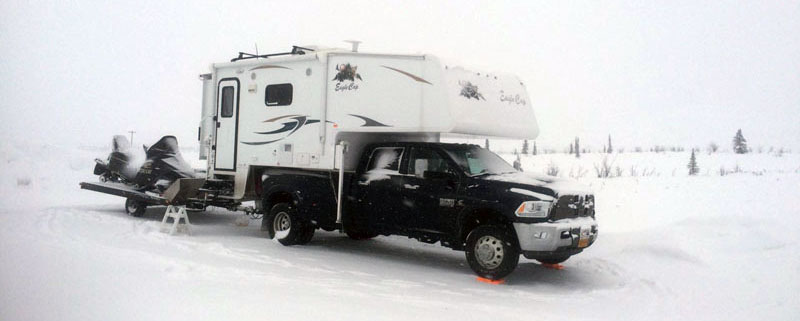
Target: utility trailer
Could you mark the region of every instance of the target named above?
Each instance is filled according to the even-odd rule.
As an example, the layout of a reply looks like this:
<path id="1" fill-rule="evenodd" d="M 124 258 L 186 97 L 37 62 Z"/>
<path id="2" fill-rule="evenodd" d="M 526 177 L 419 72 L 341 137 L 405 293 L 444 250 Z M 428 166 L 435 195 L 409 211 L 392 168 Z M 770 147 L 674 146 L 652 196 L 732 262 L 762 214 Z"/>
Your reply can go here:
<path id="1" fill-rule="evenodd" d="M 432 55 L 407 55 L 360 53 L 355 43 L 352 50 L 294 47 L 290 52 L 267 55 L 240 54 L 229 62 L 212 64 L 210 73 L 200 75 L 203 85 L 202 112 L 198 136 L 201 159 L 208 160 L 204 178 L 191 184 L 174 183 L 169 189 L 179 198 L 160 196 L 170 202 L 188 204 L 197 209 L 212 205 L 264 215 L 262 229 L 285 245 L 309 243 L 316 229 L 338 230 L 355 239 L 398 234 L 464 251 L 473 270 L 484 278 L 499 279 L 512 272 L 520 254 L 545 263 L 560 263 L 593 243 L 598 233 L 594 217 L 594 195 L 583 186 L 547 177 L 523 176 L 497 156 L 475 145 L 441 144 L 442 136 L 472 136 L 535 139 L 539 131 L 534 111 L 523 82 L 514 75 L 473 70 L 450 64 Z M 89 189 L 109 193 L 108 189 L 87 185 Z M 245 201 L 254 201 L 254 208 L 240 206 Z M 119 189 L 111 193 L 129 198 Z"/>

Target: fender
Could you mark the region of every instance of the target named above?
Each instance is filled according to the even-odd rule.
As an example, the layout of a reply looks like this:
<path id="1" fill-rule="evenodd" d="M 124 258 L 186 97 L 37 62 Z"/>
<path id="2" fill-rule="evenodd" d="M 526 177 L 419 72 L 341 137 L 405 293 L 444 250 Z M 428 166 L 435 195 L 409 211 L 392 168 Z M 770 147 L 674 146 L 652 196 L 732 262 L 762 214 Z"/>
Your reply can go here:
<path id="1" fill-rule="evenodd" d="M 493 202 L 479 201 L 479 202 L 467 205 L 458 214 L 456 224 L 456 235 L 453 235 L 453 239 L 457 241 L 453 243 L 453 249 L 461 249 L 462 245 L 466 238 L 468 233 L 475 227 L 481 224 L 489 222 L 494 222 L 512 227 L 508 230 L 513 231 L 513 226 L 511 226 L 512 219 L 505 213 L 502 204 L 498 202 Z"/>
<path id="2" fill-rule="evenodd" d="M 268 209 L 275 204 L 269 200 L 277 193 L 283 193 L 289 196 L 293 206 L 297 209 L 297 213 L 300 217 L 314 222 L 319 226 L 325 229 L 335 229 L 335 199 L 329 175 L 324 172 L 286 169 L 266 169 L 263 173 L 262 189 L 264 189 L 262 197 L 264 208 Z"/>

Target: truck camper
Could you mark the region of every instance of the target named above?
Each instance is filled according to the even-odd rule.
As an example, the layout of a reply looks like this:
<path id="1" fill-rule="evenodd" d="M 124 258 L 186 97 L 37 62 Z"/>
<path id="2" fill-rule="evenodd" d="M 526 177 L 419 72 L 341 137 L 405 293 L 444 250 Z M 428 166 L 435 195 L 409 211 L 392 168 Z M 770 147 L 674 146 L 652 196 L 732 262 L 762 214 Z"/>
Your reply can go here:
<path id="1" fill-rule="evenodd" d="M 294 46 L 290 52 L 266 55 L 240 54 L 229 62 L 211 64 L 209 73 L 199 76 L 203 84 L 202 112 L 198 135 L 201 159 L 207 160 L 207 168 L 196 176 L 176 175 L 156 189 L 118 182 L 82 183 L 83 188 L 123 196 L 138 210 L 152 204 L 182 204 L 199 211 L 211 205 L 263 215 L 262 230 L 285 246 L 309 243 L 316 229 L 339 230 L 354 239 L 367 239 L 380 235 L 401 235 L 463 251 L 470 266 L 481 277 L 500 280 L 515 269 L 520 255 L 549 264 L 557 264 L 591 245 L 597 237 L 593 192 L 571 181 L 519 172 L 494 153 L 475 145 L 442 143 L 442 136 L 471 136 L 534 139 L 538 134 L 537 120 L 524 83 L 514 75 L 473 70 L 449 64 L 435 56 L 363 53 L 349 50 Z M 247 201 L 255 201 L 253 208 L 240 205 Z"/>

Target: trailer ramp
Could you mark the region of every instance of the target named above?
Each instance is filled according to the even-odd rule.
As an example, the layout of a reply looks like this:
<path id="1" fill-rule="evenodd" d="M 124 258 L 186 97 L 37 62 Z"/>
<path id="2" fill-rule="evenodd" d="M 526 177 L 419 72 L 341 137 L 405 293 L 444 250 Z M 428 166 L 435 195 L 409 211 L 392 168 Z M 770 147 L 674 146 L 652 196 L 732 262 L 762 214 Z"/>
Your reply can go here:
<path id="1" fill-rule="evenodd" d="M 131 199 L 145 203 L 149 205 L 167 205 L 167 199 L 160 196 L 153 195 L 137 190 L 130 186 L 122 183 L 112 182 L 80 182 L 80 187 L 84 189 Z"/>

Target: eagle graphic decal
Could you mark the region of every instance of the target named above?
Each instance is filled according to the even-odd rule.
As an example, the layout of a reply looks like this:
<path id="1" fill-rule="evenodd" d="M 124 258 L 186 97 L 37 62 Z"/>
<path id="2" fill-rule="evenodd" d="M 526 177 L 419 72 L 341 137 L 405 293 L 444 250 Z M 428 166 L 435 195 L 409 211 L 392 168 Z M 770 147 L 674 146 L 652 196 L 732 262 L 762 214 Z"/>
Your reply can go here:
<path id="1" fill-rule="evenodd" d="M 485 100 L 485 98 L 479 93 L 477 85 L 473 85 L 470 81 L 458 81 L 462 88 L 459 95 L 466 97 L 468 99 Z"/>
<path id="2" fill-rule="evenodd" d="M 356 79 L 363 80 L 361 76 L 357 72 L 357 66 L 353 66 L 349 63 L 345 64 L 337 64 L 335 68 L 337 72 L 336 76 L 331 80 L 335 80 L 341 82 L 348 80 L 355 82 Z"/>

